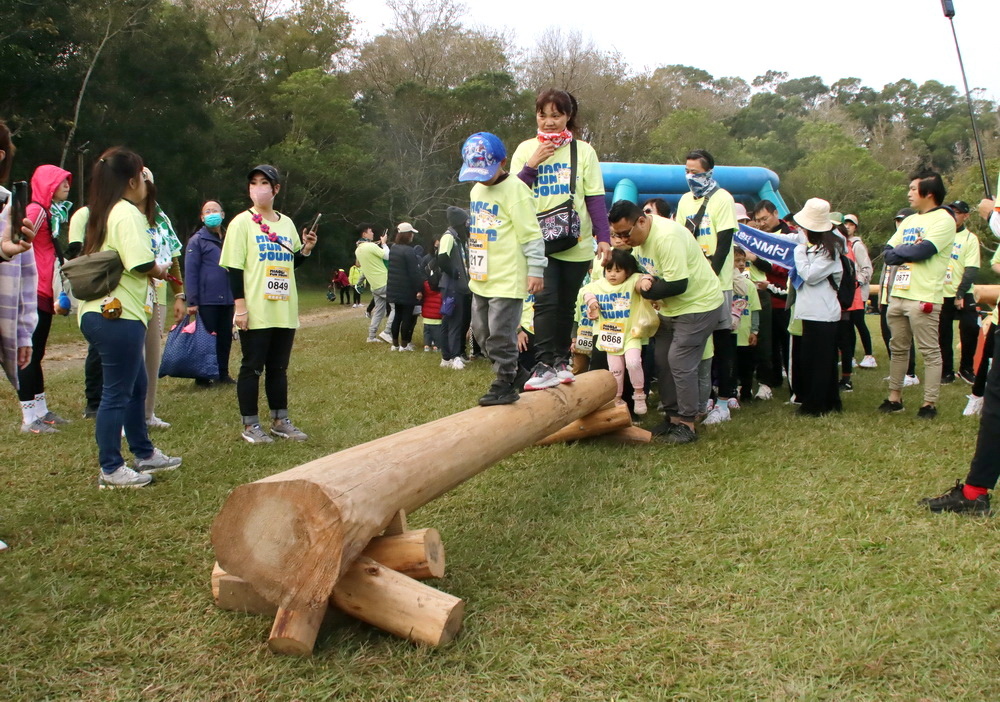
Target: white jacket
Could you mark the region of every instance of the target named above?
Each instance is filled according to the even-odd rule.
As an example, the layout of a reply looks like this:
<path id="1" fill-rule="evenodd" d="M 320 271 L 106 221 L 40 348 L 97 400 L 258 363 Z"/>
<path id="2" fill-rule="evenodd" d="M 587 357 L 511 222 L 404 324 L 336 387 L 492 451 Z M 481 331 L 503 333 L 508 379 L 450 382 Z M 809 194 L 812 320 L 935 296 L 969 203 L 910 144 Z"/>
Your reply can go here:
<path id="1" fill-rule="evenodd" d="M 794 249 L 795 269 L 804 282 L 795 290 L 794 319 L 824 322 L 840 322 L 842 312 L 837 295 L 837 288 L 843 276 L 843 271 L 839 258 L 831 259 L 823 247 L 801 243 Z"/>

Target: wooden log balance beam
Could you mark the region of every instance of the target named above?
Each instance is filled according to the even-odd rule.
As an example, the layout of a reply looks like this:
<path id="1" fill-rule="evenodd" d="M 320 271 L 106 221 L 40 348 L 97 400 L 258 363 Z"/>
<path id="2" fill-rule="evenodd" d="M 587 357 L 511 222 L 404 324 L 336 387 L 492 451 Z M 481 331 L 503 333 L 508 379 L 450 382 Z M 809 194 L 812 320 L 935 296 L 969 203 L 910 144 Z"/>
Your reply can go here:
<path id="1" fill-rule="evenodd" d="M 372 539 L 390 524 L 398 510 L 412 512 L 501 460 L 594 411 L 614 398 L 616 385 L 609 371 L 595 371 L 579 375 L 574 383 L 547 390 L 523 394 L 518 402 L 506 406 L 478 407 L 345 450 L 232 490 L 214 522 L 210 533 L 218 562 L 223 570 L 246 581 L 267 601 L 292 610 L 325 609 L 335 585 Z"/>
<path id="2" fill-rule="evenodd" d="M 612 402 L 608 405 L 571 423 L 537 442 L 536 446 L 543 446 L 607 434 L 616 430 L 631 426 L 631 416 L 625 404 L 616 405 Z"/>

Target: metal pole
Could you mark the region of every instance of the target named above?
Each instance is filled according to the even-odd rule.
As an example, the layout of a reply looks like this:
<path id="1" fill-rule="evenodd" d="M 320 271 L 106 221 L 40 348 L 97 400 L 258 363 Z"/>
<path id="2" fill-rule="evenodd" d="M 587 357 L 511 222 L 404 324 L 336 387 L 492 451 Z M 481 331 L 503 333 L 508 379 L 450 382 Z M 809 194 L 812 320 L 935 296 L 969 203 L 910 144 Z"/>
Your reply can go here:
<path id="1" fill-rule="evenodd" d="M 950 22 L 961 71 L 974 135 L 984 187 L 986 199 L 992 199 L 991 189 L 989 183 L 986 165 L 977 125 L 974 110 L 963 61 L 958 41 L 953 19 L 954 11 L 949 15 L 945 13 Z"/>

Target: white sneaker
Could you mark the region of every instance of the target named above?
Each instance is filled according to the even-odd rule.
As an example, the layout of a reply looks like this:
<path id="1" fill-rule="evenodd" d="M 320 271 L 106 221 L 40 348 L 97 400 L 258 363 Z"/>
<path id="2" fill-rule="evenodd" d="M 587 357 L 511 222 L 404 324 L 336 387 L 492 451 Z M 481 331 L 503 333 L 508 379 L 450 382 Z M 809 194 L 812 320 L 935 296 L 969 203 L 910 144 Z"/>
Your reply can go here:
<path id="1" fill-rule="evenodd" d="M 382 331 L 378 336 L 378 338 L 382 339 L 384 342 L 392 344 L 393 342 L 392 336 L 386 331 Z"/>
<path id="2" fill-rule="evenodd" d="M 919 378 L 915 375 L 906 375 L 904 378 L 903 387 L 919 386 L 920 382 Z"/>
<path id="3" fill-rule="evenodd" d="M 0 541 L 0 552 L 6 551 L 8 548 L 7 544 L 1 540 Z"/>
<path id="4" fill-rule="evenodd" d="M 374 338 L 370 338 L 366 339 L 367 343 L 383 343 L 383 339 L 376 337 Z"/>
<path id="5" fill-rule="evenodd" d="M 440 363 L 440 367 L 443 368 L 452 368 L 452 360 L 450 359 L 448 360 L 442 359 Z"/>
<path id="6" fill-rule="evenodd" d="M 866 355 L 857 365 L 861 368 L 871 369 L 879 367 L 878 366 L 876 359 L 871 355 Z"/>
<path id="7" fill-rule="evenodd" d="M 166 429 L 171 427 L 171 424 L 159 418 L 154 414 L 147 421 L 147 427 L 151 428 Z"/>
<path id="8" fill-rule="evenodd" d="M 740 409 L 740 405 L 737 397 L 728 398 L 727 402 L 729 410 L 735 410 Z"/>
<path id="9" fill-rule="evenodd" d="M 465 364 L 460 357 L 457 356 L 450 361 L 451 366 L 450 367 L 455 370 L 465 370 Z"/>
<path id="10" fill-rule="evenodd" d="M 633 393 L 633 397 L 634 411 L 637 416 L 642 416 L 646 415 L 648 410 L 646 402 L 646 394 Z"/>
<path id="11" fill-rule="evenodd" d="M 396 350 L 407 352 L 411 352 L 415 351 L 415 348 L 412 343 L 405 346 L 400 347 Z"/>
<path id="12" fill-rule="evenodd" d="M 757 400 L 770 400 L 773 398 L 773 394 L 772 389 L 768 386 L 764 384 L 760 384 L 757 392 L 755 396 Z"/>
<path id="13" fill-rule="evenodd" d="M 968 402 L 962 414 L 964 416 L 976 416 L 981 415 L 984 401 L 984 397 L 978 397 L 971 394 L 967 396 Z"/>
<path id="14" fill-rule="evenodd" d="M 134 488 L 143 487 L 151 483 L 153 479 L 151 475 L 140 473 L 125 465 L 123 465 L 110 474 L 101 471 L 98 482 L 99 489 Z"/>
<path id="15" fill-rule="evenodd" d="M 708 425 L 720 424 L 731 419 L 730 411 L 728 406 L 724 404 L 719 404 L 713 409 L 703 421 L 703 424 Z"/>
<path id="16" fill-rule="evenodd" d="M 401 350 L 401 348 L 393 345 L 391 346 L 390 347 L 390 351 L 395 352 Z"/>

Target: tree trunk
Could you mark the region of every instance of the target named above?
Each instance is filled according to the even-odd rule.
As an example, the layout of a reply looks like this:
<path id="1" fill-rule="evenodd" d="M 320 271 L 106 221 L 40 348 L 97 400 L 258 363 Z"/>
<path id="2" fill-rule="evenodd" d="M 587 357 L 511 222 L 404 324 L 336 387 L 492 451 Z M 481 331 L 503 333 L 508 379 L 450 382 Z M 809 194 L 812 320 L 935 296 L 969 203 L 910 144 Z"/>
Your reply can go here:
<path id="1" fill-rule="evenodd" d="M 221 568 L 248 581 L 266 599 L 288 609 L 309 609 L 326 603 L 338 579 L 373 538 L 389 525 L 398 509 L 409 512 L 437 498 L 493 464 L 604 405 L 615 396 L 615 381 L 607 370 L 582 374 L 575 383 L 523 395 L 518 402 L 508 406 L 478 407 L 357 446 L 233 490 L 213 524 L 212 541 Z"/>

